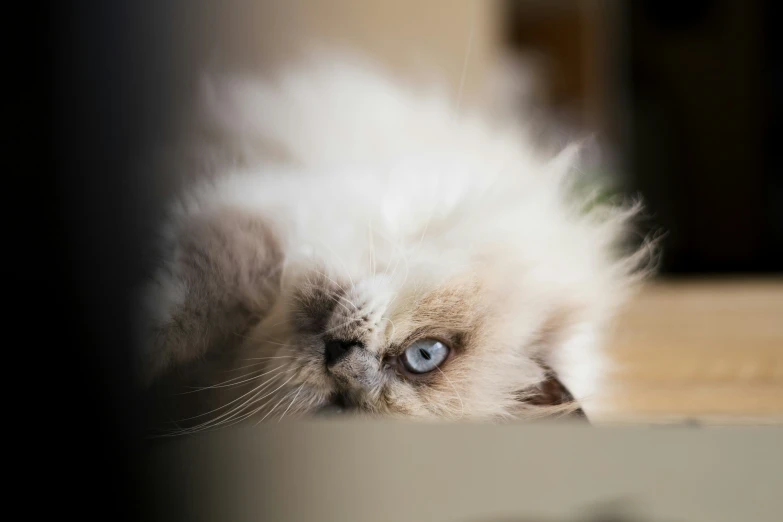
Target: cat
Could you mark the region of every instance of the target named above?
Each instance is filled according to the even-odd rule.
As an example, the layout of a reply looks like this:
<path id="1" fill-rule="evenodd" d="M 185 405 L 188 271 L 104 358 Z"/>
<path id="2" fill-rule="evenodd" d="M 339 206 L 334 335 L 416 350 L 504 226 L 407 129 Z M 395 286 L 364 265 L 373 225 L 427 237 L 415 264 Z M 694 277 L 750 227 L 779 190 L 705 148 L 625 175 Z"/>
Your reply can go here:
<path id="1" fill-rule="evenodd" d="M 571 190 L 578 175 L 579 143 L 550 156 L 537 149 L 526 126 L 460 108 L 454 97 L 399 80 L 369 60 L 337 54 L 320 54 L 299 61 L 270 79 L 224 78 L 205 83 L 204 97 L 215 146 L 193 150 L 212 160 L 207 169 L 212 177 L 192 183 L 172 204 L 162 234 L 160 265 L 146 290 L 140 369 L 146 385 L 182 376 L 202 382 L 184 395 L 212 398 L 212 407 L 201 401 L 186 433 L 243 422 L 300 417 L 327 411 L 407 419 L 501 421 L 588 413 L 601 406 L 595 400 L 607 362 L 601 351 L 602 337 L 619 307 L 650 272 L 655 250 L 651 242 L 627 252 L 622 246 L 641 205 L 594 205 Z"/>

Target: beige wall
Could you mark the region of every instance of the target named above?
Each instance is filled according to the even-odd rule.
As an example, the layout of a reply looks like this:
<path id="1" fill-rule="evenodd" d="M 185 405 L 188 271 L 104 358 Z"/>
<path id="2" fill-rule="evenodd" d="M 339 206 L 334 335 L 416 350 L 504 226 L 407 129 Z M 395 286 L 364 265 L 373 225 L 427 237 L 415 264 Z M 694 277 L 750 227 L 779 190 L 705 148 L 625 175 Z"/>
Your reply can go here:
<path id="1" fill-rule="evenodd" d="M 482 80 L 499 49 L 499 3 L 494 0 L 386 0 L 268 0 L 263 2 L 225 3 L 204 13 L 194 40 L 212 61 L 211 66 L 228 67 L 268 67 L 293 56 L 312 44 L 346 46 L 367 53 L 395 71 L 410 74 L 420 70 L 439 75 L 454 91 L 458 92 L 469 41 L 473 30 L 472 44 L 462 93 L 465 100 L 474 99 L 482 89 Z"/>

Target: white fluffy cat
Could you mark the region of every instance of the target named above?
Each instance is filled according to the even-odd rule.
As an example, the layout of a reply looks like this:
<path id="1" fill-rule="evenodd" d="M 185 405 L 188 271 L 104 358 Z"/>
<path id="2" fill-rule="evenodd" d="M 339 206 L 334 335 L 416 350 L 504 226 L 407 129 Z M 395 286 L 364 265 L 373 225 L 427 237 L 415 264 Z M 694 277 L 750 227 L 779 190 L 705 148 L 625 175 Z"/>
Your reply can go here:
<path id="1" fill-rule="evenodd" d="M 188 189 L 174 204 L 164 231 L 163 262 L 148 290 L 143 358 L 146 380 L 164 379 L 176 367 L 200 367 L 203 387 L 196 394 L 213 394 L 215 409 L 203 410 L 188 432 L 250 420 L 301 416 L 331 406 L 364 414 L 420 418 L 488 420 L 539 417 L 584 408 L 588 414 L 599 410 L 600 379 L 606 363 L 600 349 L 606 326 L 648 264 L 650 247 L 624 256 L 621 247 L 627 224 L 638 208 L 595 207 L 584 212 L 586 202 L 570 191 L 579 147 L 571 146 L 552 158 L 536 151 L 526 129 L 460 110 L 446 95 L 397 82 L 372 64 L 335 55 L 304 60 L 270 80 L 229 80 L 210 83 L 207 96 L 216 145 L 211 178 Z"/>

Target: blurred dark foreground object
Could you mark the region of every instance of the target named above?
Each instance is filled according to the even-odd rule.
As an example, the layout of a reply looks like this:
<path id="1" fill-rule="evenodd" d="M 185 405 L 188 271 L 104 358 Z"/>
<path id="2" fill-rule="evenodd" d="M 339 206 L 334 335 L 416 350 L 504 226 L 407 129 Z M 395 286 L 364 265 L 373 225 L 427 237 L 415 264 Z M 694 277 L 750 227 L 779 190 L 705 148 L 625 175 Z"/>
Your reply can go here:
<path id="1" fill-rule="evenodd" d="M 506 522 L 516 521 L 565 522 L 695 522 L 778 521 L 783 510 L 783 454 L 780 450 L 783 429 L 626 429 L 592 428 L 578 424 L 548 425 L 432 425 L 379 422 L 310 421 L 275 424 L 174 439 L 154 439 L 147 455 L 149 479 L 161 520 L 202 521 L 349 521 Z"/>

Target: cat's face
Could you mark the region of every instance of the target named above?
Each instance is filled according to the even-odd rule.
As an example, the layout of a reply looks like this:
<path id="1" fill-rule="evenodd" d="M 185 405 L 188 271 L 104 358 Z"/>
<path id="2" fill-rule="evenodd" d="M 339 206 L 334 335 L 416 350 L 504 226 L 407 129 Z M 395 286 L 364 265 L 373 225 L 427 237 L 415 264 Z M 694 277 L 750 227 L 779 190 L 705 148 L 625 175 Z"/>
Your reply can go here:
<path id="1" fill-rule="evenodd" d="M 203 409 L 194 416 L 203 428 L 249 419 L 273 419 L 312 413 L 333 405 L 360 414 L 421 418 L 493 420 L 553 414 L 568 409 L 569 395 L 561 382 L 586 406 L 601 372 L 600 334 L 635 282 L 648 272 L 649 245 L 625 256 L 618 247 L 637 209 L 600 205 L 569 192 L 577 176 L 578 143 L 570 145 L 553 157 L 539 153 L 528 130 L 453 110 L 447 96 L 409 89 L 366 64 L 318 58 L 284 74 L 280 82 L 230 82 L 208 88 L 209 118 L 226 137 L 216 146 L 220 177 L 192 189 L 175 205 L 165 230 L 163 262 L 149 288 L 141 362 L 146 381 L 188 364 L 227 354 L 229 379 L 205 376 L 207 389 L 225 392 L 213 409 Z M 237 143 L 223 151 L 224 142 Z"/>
<path id="2" fill-rule="evenodd" d="M 558 382 L 545 364 L 548 348 L 565 340 L 579 311 L 556 291 L 528 285 L 525 277 L 519 277 L 518 266 L 496 250 L 492 255 L 467 258 L 460 263 L 418 263 L 415 255 L 408 256 L 395 267 L 394 263 L 347 272 L 344 265 L 315 260 L 289 269 L 281 284 L 281 295 L 271 314 L 251 331 L 241 351 L 247 359 L 259 359 L 266 380 L 257 413 L 273 418 L 337 409 L 357 414 L 440 419 L 495 420 L 523 415 L 532 416 L 571 411 L 565 389 L 547 390 L 542 383 Z"/>

